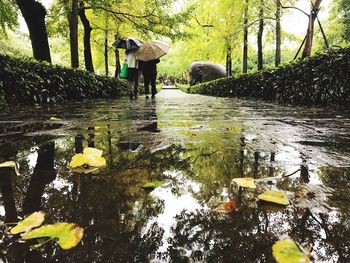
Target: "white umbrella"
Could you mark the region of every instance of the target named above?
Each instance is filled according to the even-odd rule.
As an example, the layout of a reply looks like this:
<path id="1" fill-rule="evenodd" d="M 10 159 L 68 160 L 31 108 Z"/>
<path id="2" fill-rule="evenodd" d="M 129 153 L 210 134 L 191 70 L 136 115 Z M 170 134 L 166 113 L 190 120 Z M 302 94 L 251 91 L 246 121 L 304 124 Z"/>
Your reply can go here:
<path id="1" fill-rule="evenodd" d="M 150 41 L 142 44 L 137 51 L 135 55 L 138 60 L 147 61 L 154 60 L 159 58 L 166 54 L 169 51 L 170 47 L 165 43 L 161 41 L 155 40 L 154 41 Z"/>

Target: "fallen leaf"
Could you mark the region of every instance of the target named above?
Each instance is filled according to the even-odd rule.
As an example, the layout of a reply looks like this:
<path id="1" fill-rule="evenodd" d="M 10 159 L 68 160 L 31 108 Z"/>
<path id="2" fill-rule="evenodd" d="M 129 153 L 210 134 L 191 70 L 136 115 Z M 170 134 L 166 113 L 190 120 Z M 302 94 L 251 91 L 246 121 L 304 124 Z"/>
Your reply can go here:
<path id="1" fill-rule="evenodd" d="M 95 148 L 87 147 L 83 150 L 83 153 L 80 153 L 73 156 L 71 161 L 70 163 L 70 167 L 74 169 L 75 168 L 82 167 L 83 165 L 87 165 L 93 167 L 101 167 L 106 165 L 106 161 L 105 158 L 101 157 L 103 152 L 104 151 Z"/>
<path id="2" fill-rule="evenodd" d="M 256 187 L 256 186 L 254 182 L 254 178 L 251 178 L 245 177 L 243 178 L 237 178 L 233 179 L 233 180 L 238 186 L 247 188 L 251 188 L 255 189 Z"/>
<path id="3" fill-rule="evenodd" d="M 62 249 L 69 249 L 76 246 L 81 240 L 83 236 L 84 229 L 75 224 L 63 222 L 64 223 L 58 223 L 50 225 L 45 225 L 39 228 L 33 230 L 24 235 L 21 239 L 26 240 L 36 238 L 49 237 L 53 239 L 54 238 L 58 239 L 58 243 Z"/>
<path id="4" fill-rule="evenodd" d="M 71 168 L 75 168 L 83 166 L 85 164 L 87 164 L 88 160 L 86 156 L 87 155 L 85 155 L 81 153 L 77 154 L 72 157 L 71 163 L 70 161 L 70 166 Z"/>
<path id="5" fill-rule="evenodd" d="M 31 229 L 35 227 L 40 226 L 44 220 L 45 214 L 42 212 L 34 212 L 22 220 L 23 221 L 18 222 L 16 226 L 12 228 L 11 227 L 10 233 L 12 234 L 16 234 L 24 232 L 26 232 Z"/>
<path id="6" fill-rule="evenodd" d="M 62 119 L 60 118 L 52 117 L 51 116 L 50 121 L 59 121 Z"/>
<path id="7" fill-rule="evenodd" d="M 275 203 L 283 205 L 287 205 L 290 203 L 286 194 L 282 192 L 272 190 L 268 190 L 258 196 L 258 199 L 263 201 Z"/>
<path id="8" fill-rule="evenodd" d="M 308 255 L 301 251 L 292 239 L 285 239 L 284 240 L 280 240 L 275 243 L 272 248 L 274 258 L 276 259 L 277 263 L 306 263 L 310 262 Z"/>
<path id="9" fill-rule="evenodd" d="M 96 148 L 88 147 L 86 147 L 85 149 L 84 147 L 83 154 L 90 155 L 92 155 L 101 157 L 103 153 L 103 151 Z"/>
<path id="10" fill-rule="evenodd" d="M 159 187 L 163 185 L 164 185 L 165 181 L 151 181 L 153 182 L 148 182 L 143 185 L 142 187 L 145 188 L 154 188 Z"/>
<path id="11" fill-rule="evenodd" d="M 237 205 L 236 200 L 231 200 L 225 203 L 220 204 L 213 209 L 214 212 L 223 213 L 231 213 L 235 211 L 237 207 Z"/>
<path id="12" fill-rule="evenodd" d="M 19 166 L 16 162 L 12 161 L 8 161 L 4 162 L 0 164 L 0 168 L 14 168 L 15 170 L 16 175 L 19 175 L 18 166 Z"/>

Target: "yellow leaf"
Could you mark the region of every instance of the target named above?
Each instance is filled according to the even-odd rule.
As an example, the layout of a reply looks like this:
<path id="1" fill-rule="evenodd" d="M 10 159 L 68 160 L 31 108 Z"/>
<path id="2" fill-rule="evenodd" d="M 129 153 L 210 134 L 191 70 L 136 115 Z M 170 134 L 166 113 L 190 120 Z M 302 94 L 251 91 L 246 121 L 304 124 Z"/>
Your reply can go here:
<path id="1" fill-rule="evenodd" d="M 60 118 L 52 117 L 51 116 L 50 121 L 59 121 L 62 119 Z"/>
<path id="2" fill-rule="evenodd" d="M 272 248 L 273 252 L 273 255 L 277 262 L 278 263 L 309 263 L 310 261 L 308 256 L 300 250 L 293 240 L 289 239 L 283 239 L 285 240 L 280 240 L 275 243 Z"/>
<path id="3" fill-rule="evenodd" d="M 248 188 L 256 188 L 256 186 L 254 182 L 254 178 L 237 178 L 233 179 L 233 180 L 238 186 Z"/>
<path id="4" fill-rule="evenodd" d="M 88 163 L 88 159 L 86 155 L 80 153 L 78 154 L 77 154 L 73 156 L 71 161 L 70 163 L 70 167 L 73 168 L 81 167 L 83 165 Z"/>
<path id="5" fill-rule="evenodd" d="M 14 168 L 15 170 L 16 175 L 19 175 L 19 171 L 18 169 L 19 165 L 16 162 L 12 161 L 7 161 L 5 162 L 4 162 L 0 164 L 0 168 Z"/>
<path id="6" fill-rule="evenodd" d="M 16 163 L 13 161 L 8 161 L 4 162 L 0 164 L 0 168 L 14 168 L 16 167 Z"/>
<path id="7" fill-rule="evenodd" d="M 90 147 L 86 147 L 85 149 L 84 147 L 83 153 L 87 155 L 92 155 L 100 157 L 102 156 L 103 151 L 95 148 Z"/>
<path id="8" fill-rule="evenodd" d="M 44 218 L 45 214 L 42 212 L 34 212 L 22 220 L 23 221 L 18 222 L 18 224 L 10 230 L 11 234 L 16 234 L 28 231 L 30 229 L 41 225 L 44 220 Z"/>
<path id="9" fill-rule="evenodd" d="M 285 193 L 271 190 L 268 190 L 258 196 L 258 199 L 261 200 L 265 201 L 279 204 L 284 205 L 288 205 L 289 203 L 289 201 L 287 196 Z"/>
<path id="10" fill-rule="evenodd" d="M 87 164 L 90 166 L 97 167 L 101 167 L 106 165 L 106 160 L 102 157 L 95 155 L 88 154 L 86 155 L 85 155 L 87 159 Z"/>
<path id="11" fill-rule="evenodd" d="M 69 249 L 76 246 L 81 240 L 83 236 L 84 229 L 76 225 L 77 224 L 62 222 L 64 223 L 58 223 L 50 225 L 45 225 L 39 228 L 32 230 L 22 237 L 23 240 L 27 240 L 29 239 L 45 237 L 56 238 L 58 239 L 58 243 L 62 249 Z"/>

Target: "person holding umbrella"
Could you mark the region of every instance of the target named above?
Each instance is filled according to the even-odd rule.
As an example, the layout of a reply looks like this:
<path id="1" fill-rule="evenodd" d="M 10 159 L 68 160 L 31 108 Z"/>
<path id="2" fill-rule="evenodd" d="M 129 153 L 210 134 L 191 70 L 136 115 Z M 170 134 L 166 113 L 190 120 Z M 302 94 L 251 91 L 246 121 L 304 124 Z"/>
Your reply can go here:
<path id="1" fill-rule="evenodd" d="M 149 86 L 151 83 L 151 90 L 152 98 L 155 98 L 156 90 L 157 64 L 156 64 L 160 62 L 159 58 L 167 53 L 169 49 L 168 45 L 160 41 L 150 41 L 143 44 L 139 48 L 136 53 L 136 57 L 139 61 L 139 65 L 141 70 L 144 77 L 144 81 L 146 98 L 148 98 L 149 90 Z"/>
<path id="2" fill-rule="evenodd" d="M 138 76 L 139 78 L 138 61 L 135 55 L 136 51 L 142 44 L 142 42 L 135 38 L 132 37 L 128 38 L 118 39 L 113 45 L 117 48 L 122 48 L 126 50 L 125 53 L 124 60 L 127 64 L 128 65 L 128 69 L 127 78 L 130 95 L 130 99 L 135 98 L 137 98 L 138 92 Z"/>
<path id="3" fill-rule="evenodd" d="M 137 60 L 135 55 L 136 51 L 135 49 L 130 50 L 126 49 L 125 53 L 124 60 L 128 65 L 128 71 L 127 78 L 130 95 L 130 99 L 135 98 L 136 100 L 138 93 L 138 81 L 139 75 L 138 64 L 138 60 Z"/>

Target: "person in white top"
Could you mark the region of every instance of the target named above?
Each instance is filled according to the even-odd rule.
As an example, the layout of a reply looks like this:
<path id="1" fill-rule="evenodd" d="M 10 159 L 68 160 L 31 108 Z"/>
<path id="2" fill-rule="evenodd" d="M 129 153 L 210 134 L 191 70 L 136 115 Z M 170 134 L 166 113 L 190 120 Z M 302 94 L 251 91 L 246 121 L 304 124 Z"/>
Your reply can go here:
<path id="1" fill-rule="evenodd" d="M 136 50 L 126 50 L 124 60 L 128 65 L 128 73 L 127 77 L 130 95 L 130 98 L 137 98 L 138 92 L 138 82 L 139 74 L 138 65 L 138 61 L 135 56 Z"/>

